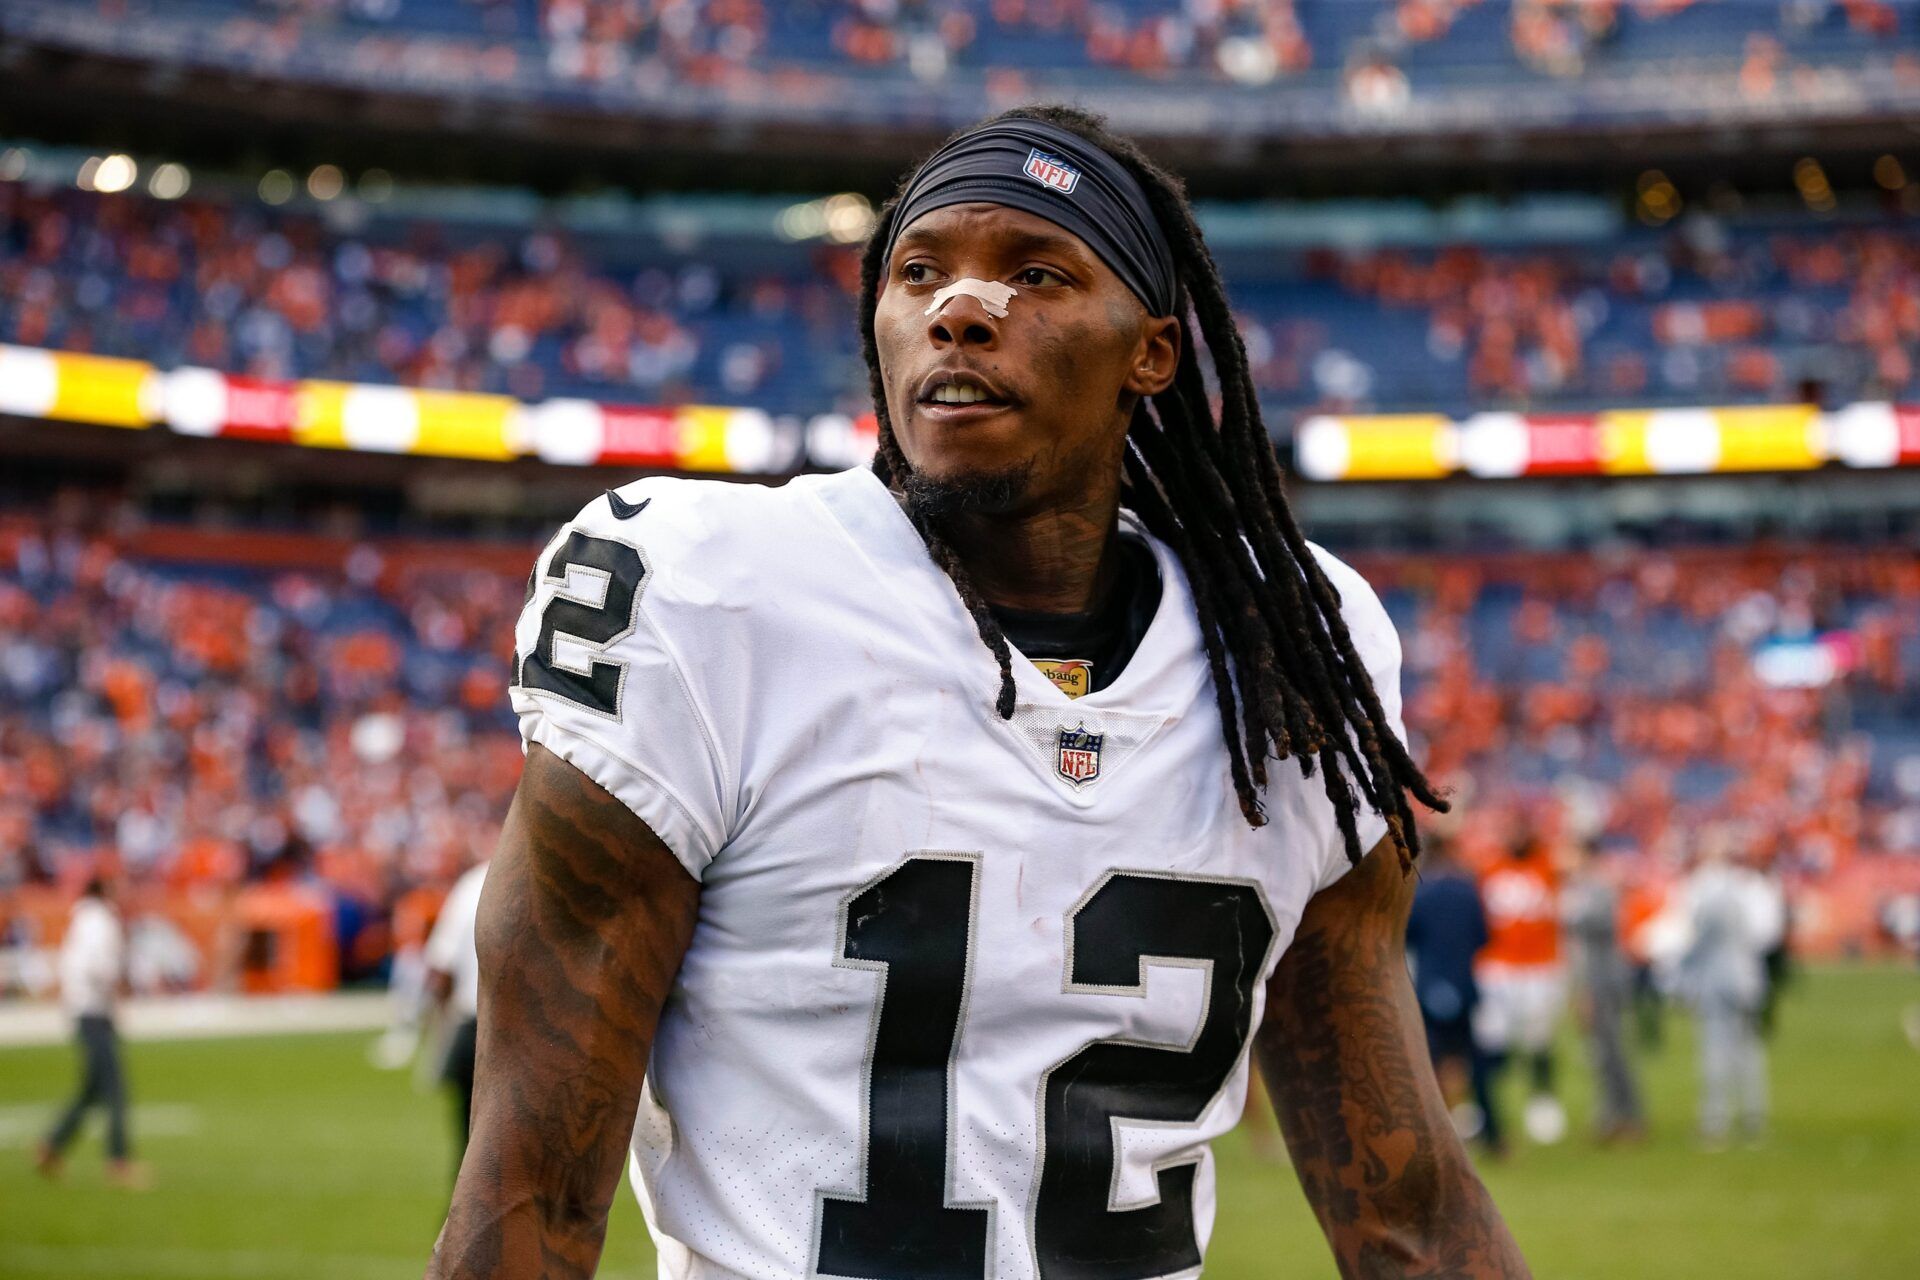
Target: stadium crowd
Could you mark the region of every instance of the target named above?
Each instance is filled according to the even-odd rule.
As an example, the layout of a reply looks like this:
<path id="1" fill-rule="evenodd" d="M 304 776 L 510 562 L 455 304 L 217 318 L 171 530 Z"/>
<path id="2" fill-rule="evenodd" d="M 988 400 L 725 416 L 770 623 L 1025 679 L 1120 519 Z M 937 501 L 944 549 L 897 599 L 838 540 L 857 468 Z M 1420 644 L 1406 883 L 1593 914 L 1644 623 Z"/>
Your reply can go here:
<path id="1" fill-rule="evenodd" d="M 1475 824 L 1460 834 L 1470 861 L 1485 863 L 1515 842 L 1544 832 L 1589 840 L 1597 849 L 1681 865 L 1706 827 L 1736 821 L 1759 862 L 1817 880 L 1864 854 L 1920 850 L 1920 569 L 1910 555 L 1892 547 L 1837 556 L 1707 551 L 1502 558 L 1483 564 L 1387 560 L 1374 569 L 1405 638 L 1409 724 L 1424 734 L 1429 771 L 1458 780 Z"/>
<path id="2" fill-rule="evenodd" d="M 376 971 L 408 924 L 395 918 L 410 892 L 437 893 L 490 847 L 518 772 L 519 751 L 505 697 L 521 549 L 461 550 L 458 570 L 381 543 L 311 541 L 339 562 L 334 570 L 259 567 L 245 533 L 199 537 L 186 561 L 151 556 L 155 533 L 92 493 L 72 495 L 0 537 L 0 919 L 18 893 L 39 886 L 70 892 L 96 872 L 151 891 L 150 898 L 231 893 L 257 882 L 304 885 L 329 903 L 341 978 Z M 1404 636 L 1408 720 L 1432 775 L 1455 788 L 1466 818 L 1443 825 L 1444 838 L 1470 866 L 1493 865 L 1518 843 L 1576 840 L 1658 884 L 1686 865 L 1712 830 L 1795 884 L 1824 884 L 1865 861 L 1920 858 L 1920 565 L 1893 550 L 1856 549 L 1845 556 L 1697 551 L 1619 559 L 1569 555 L 1366 562 Z M 14 943 L 31 947 L 26 921 L 13 920 Z"/>
<path id="3" fill-rule="evenodd" d="M 747 403 L 785 414 L 864 410 L 866 377 L 853 344 L 857 265 L 852 249 L 825 243 L 669 246 L 640 237 L 575 237 L 549 226 L 458 228 L 414 218 L 278 209 L 250 200 L 101 195 L 0 181 L 0 342 L 117 354 L 272 378 L 304 376 L 648 403 Z M 1904 398 L 1915 393 L 1920 340 L 1920 236 L 1899 219 L 1723 218 L 1701 213 L 1597 242 L 1553 246 L 1229 251 L 1221 257 L 1235 292 L 1256 381 L 1271 412 L 1597 408 L 1637 404 Z"/>
<path id="4" fill-rule="evenodd" d="M 205 564 L 185 571 L 133 559 L 103 537 L 29 530 L 4 539 L 6 566 L 0 580 L 0 905 L 23 886 L 50 882 L 71 890 L 90 868 L 160 894 L 217 894 L 258 882 L 317 886 L 329 900 L 342 977 L 384 962 L 389 914 L 409 889 L 444 886 L 476 857 L 489 851 L 520 767 L 504 687 L 520 585 L 504 573 L 412 571 L 365 547 L 347 557 L 341 573 L 258 572 Z M 201 956 L 198 979 L 218 958 Z"/>
<path id="5" fill-rule="evenodd" d="M 939 80 L 957 68 L 983 73 L 1006 89 L 1024 89 L 1030 76 L 1063 72 L 1112 77 L 1187 77 L 1255 84 L 1316 68 L 1345 73 L 1357 99 L 1377 91 L 1383 69 L 1400 82 L 1467 68 L 1577 77 L 1599 61 L 1700 54 L 1747 60 L 1741 84 L 1756 96 L 1768 95 L 1800 50 L 1827 53 L 1889 43 L 1913 17 L 1904 0 L 1791 0 L 1777 5 L 1719 5 L 1693 0 L 818 0 L 770 6 L 762 0 L 202 0 L 201 8 L 219 17 L 214 39 L 272 60 L 297 45 L 304 30 L 342 28 L 357 34 L 369 60 L 406 56 L 465 61 L 479 75 L 507 81 L 530 59 L 561 80 L 594 82 L 667 76 L 689 84 L 802 68 L 851 72 L 897 65 L 921 80 Z M 128 0 L 84 0 L 124 14 Z"/>
<path id="6" fill-rule="evenodd" d="M 731 273 L 715 262 L 667 257 L 626 270 L 553 232 L 533 228 L 508 237 L 455 238 L 431 223 L 399 222 L 361 234 L 335 229 L 320 218 L 225 202 L 31 192 L 23 184 L 0 182 L 0 341 L 124 355 L 274 378 L 310 376 L 513 393 L 527 399 L 568 392 L 670 403 L 702 398 L 799 410 L 832 404 L 836 337 L 853 331 L 841 252 L 799 250 L 786 255 L 786 272 Z"/>
<path id="7" fill-rule="evenodd" d="M 1257 382 L 1279 408 L 1343 410 L 1437 406 L 1459 413 L 1490 406 L 1542 409 L 1633 404 L 1901 398 L 1913 393 L 1920 342 L 1920 241 L 1894 223 L 1837 228 L 1822 235 L 1787 226 L 1744 226 L 1702 215 L 1667 231 L 1641 231 L 1602 244 L 1502 250 L 1463 245 L 1435 250 L 1315 251 L 1297 255 L 1286 280 L 1236 277 Z"/>

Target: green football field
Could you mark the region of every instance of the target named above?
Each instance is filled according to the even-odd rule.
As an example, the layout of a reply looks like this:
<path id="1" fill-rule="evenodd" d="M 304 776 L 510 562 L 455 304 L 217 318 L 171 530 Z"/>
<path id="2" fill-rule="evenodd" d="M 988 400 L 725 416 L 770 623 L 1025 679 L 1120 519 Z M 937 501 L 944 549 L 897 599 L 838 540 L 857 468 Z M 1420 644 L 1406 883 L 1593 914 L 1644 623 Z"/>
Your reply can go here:
<path id="1" fill-rule="evenodd" d="M 365 1035 L 136 1044 L 129 1049 L 138 1143 L 157 1180 L 145 1194 L 106 1189 L 91 1131 L 57 1186 L 30 1173 L 30 1145 L 69 1081 L 70 1055 L 64 1048 L 0 1049 L 0 1277 L 377 1280 L 418 1275 L 439 1222 L 448 1185 L 447 1117 L 440 1098 L 416 1093 L 406 1072 L 378 1072 L 366 1064 Z M 1670 1017 L 1667 1048 L 1646 1062 L 1656 1134 L 1642 1149 L 1600 1151 L 1576 1137 L 1554 1148 L 1527 1148 L 1484 1172 L 1540 1277 L 1909 1279 L 1920 1274 L 1920 1058 L 1899 1029 L 1902 1008 L 1920 1000 L 1920 976 L 1903 969 L 1813 971 L 1790 992 L 1774 1050 L 1775 1128 L 1763 1148 L 1708 1154 L 1691 1145 L 1692 1049 L 1683 1019 Z M 1207 1274 L 1224 1280 L 1331 1276 L 1332 1268 L 1288 1168 L 1258 1160 L 1240 1133 L 1221 1145 L 1221 1210 Z M 623 1189 L 611 1223 L 603 1276 L 648 1276 L 650 1252 L 632 1196 Z M 1569 1052 L 1562 1063 L 1576 1126 L 1587 1111 L 1585 1065 Z"/>

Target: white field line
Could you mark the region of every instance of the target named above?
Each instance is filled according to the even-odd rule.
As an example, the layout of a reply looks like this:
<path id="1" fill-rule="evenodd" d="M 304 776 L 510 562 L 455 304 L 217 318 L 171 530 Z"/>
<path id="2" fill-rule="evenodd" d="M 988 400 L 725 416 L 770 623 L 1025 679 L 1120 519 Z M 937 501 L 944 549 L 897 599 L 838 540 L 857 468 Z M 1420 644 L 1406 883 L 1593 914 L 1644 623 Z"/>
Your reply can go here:
<path id="1" fill-rule="evenodd" d="M 189 995 L 134 999 L 122 1003 L 115 1020 L 122 1037 L 132 1040 L 168 1040 L 347 1031 L 377 1031 L 389 1024 L 392 1006 L 389 997 L 383 992 L 358 992 L 345 994 L 265 997 L 222 995 Z M 56 1004 L 41 1002 L 0 1002 L 0 1047 L 65 1043 L 73 1037 L 72 1024 Z"/>
<path id="2" fill-rule="evenodd" d="M 200 1131 L 202 1124 L 202 1110 L 195 1104 L 133 1104 L 128 1119 L 129 1132 L 136 1138 L 189 1136 Z M 27 1148 L 44 1135 L 67 1102 L 63 1098 L 41 1104 L 0 1106 L 0 1150 Z M 105 1122 L 97 1107 L 88 1117 L 88 1128 L 96 1128 Z"/>

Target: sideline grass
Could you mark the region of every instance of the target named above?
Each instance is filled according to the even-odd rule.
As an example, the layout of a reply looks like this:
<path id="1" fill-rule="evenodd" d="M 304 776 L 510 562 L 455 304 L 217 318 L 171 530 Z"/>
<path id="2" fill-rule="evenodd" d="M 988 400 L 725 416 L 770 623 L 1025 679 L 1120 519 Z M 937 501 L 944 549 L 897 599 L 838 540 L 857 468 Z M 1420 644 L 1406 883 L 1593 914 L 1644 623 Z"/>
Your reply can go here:
<path id="1" fill-rule="evenodd" d="M 0 1277 L 114 1277 L 118 1280 L 393 1280 L 418 1275 L 445 1205 L 448 1151 L 442 1099 L 414 1094 L 406 1072 L 378 1072 L 366 1065 L 364 1035 L 131 1045 L 128 1059 L 137 1103 L 136 1138 L 159 1184 L 145 1195 L 106 1190 L 92 1133 L 76 1149 L 63 1185 L 48 1186 L 29 1172 L 30 1146 L 71 1079 L 66 1049 L 0 1049 Z M 1657 1129 L 1645 1148 L 1599 1152 L 1577 1137 L 1587 1109 L 1588 1073 L 1571 1044 L 1562 1060 L 1576 1137 L 1555 1148 L 1527 1148 L 1485 1174 L 1541 1278 L 1599 1279 L 1731 1276 L 1828 1280 L 1902 1280 L 1920 1273 L 1920 1061 L 1897 1026 L 1902 1006 L 1920 1000 L 1920 977 L 1904 969 L 1814 971 L 1789 993 L 1774 1054 L 1775 1130 L 1763 1149 L 1704 1155 L 1691 1146 L 1692 1054 L 1684 1020 L 1671 1018 L 1668 1048 L 1645 1064 Z M 1289 1169 L 1255 1160 L 1241 1134 L 1221 1144 L 1221 1206 L 1208 1280 L 1323 1278 L 1333 1271 Z M 618 1196 L 602 1276 L 650 1277 L 650 1250 L 630 1192 Z"/>

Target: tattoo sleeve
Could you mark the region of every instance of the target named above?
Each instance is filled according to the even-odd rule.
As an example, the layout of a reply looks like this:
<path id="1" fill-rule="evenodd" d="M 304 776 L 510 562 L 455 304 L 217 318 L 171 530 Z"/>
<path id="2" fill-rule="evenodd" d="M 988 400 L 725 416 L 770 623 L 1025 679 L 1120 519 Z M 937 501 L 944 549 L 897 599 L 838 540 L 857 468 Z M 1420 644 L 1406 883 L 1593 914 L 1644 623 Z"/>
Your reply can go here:
<path id="1" fill-rule="evenodd" d="M 700 887 L 645 824 L 570 765 L 536 745 L 531 750 L 484 887 L 477 929 L 481 969 L 476 1080 L 470 1142 L 428 1271 L 429 1280 L 540 1276 L 555 1279 L 591 1276 L 597 1264 L 659 1014 L 691 938 Z"/>
<path id="2" fill-rule="evenodd" d="M 1256 1053 L 1304 1191 L 1332 1247 L 1342 1276 L 1370 1280 L 1510 1280 L 1531 1275 L 1525 1261 L 1453 1130 L 1432 1069 L 1404 958 L 1404 931 L 1414 885 L 1385 841 L 1345 878 L 1310 901 L 1295 937 L 1269 984 L 1267 1014 L 1256 1040 Z"/>

